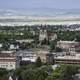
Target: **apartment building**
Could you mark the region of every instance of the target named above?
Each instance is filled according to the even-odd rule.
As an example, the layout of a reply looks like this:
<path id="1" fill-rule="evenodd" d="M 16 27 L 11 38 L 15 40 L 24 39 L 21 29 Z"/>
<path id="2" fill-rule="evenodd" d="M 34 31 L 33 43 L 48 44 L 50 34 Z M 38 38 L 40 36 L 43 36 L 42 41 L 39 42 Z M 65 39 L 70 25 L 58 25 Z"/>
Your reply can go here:
<path id="1" fill-rule="evenodd" d="M 12 52 L 8 51 L 10 52 L 7 51 L 2 51 L 4 52 L 0 52 L 0 68 L 5 68 L 9 70 L 16 69 L 18 66 L 19 68 L 19 60 L 16 56 L 15 52 L 10 51 Z"/>
<path id="2" fill-rule="evenodd" d="M 75 52 L 78 51 L 79 53 L 80 49 L 80 42 L 70 41 L 58 41 L 57 43 L 57 47 L 61 48 L 62 50 L 67 52 L 71 51 Z"/>
<path id="3" fill-rule="evenodd" d="M 21 61 L 25 61 L 28 62 L 26 61 L 35 62 L 37 58 L 37 57 L 36 53 L 34 51 L 30 50 L 20 50 L 16 52 L 17 56 L 21 58 Z"/>
<path id="4" fill-rule="evenodd" d="M 80 64 L 80 53 L 75 53 L 77 54 L 69 55 L 59 55 L 54 57 L 54 59 L 55 63 L 64 64 Z"/>

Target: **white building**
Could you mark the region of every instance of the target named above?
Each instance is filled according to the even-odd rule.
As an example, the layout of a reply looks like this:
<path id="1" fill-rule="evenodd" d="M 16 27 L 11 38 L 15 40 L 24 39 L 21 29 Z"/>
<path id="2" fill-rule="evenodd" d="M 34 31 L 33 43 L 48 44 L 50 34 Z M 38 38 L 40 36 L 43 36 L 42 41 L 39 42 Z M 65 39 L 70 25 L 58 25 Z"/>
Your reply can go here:
<path id="1" fill-rule="evenodd" d="M 30 43 L 34 41 L 33 39 L 23 39 L 21 40 L 16 40 L 16 42 L 23 43 L 23 42 L 28 43 Z"/>
<path id="2" fill-rule="evenodd" d="M 3 45 L 1 44 L 3 43 L 0 43 L 0 47 L 1 49 Z"/>
<path id="3" fill-rule="evenodd" d="M 57 47 L 58 47 L 66 51 L 71 51 L 69 52 L 74 51 L 72 52 L 76 51 L 79 51 L 80 49 L 80 42 L 70 41 L 58 41 L 57 43 Z"/>
<path id="4" fill-rule="evenodd" d="M 39 41 L 43 41 L 44 39 L 48 40 L 47 30 L 40 30 Z"/>
<path id="5" fill-rule="evenodd" d="M 50 41 L 52 41 L 56 39 L 57 39 L 57 34 L 55 33 L 49 33 L 48 36 Z"/>
<path id="6" fill-rule="evenodd" d="M 17 56 L 20 56 L 22 59 L 22 61 L 26 61 L 35 62 L 37 58 L 37 56 L 35 52 L 30 50 L 22 50 L 24 51 L 21 50 L 19 51 L 17 51 Z"/>
<path id="7" fill-rule="evenodd" d="M 54 57 L 55 63 L 68 64 L 80 64 L 80 53 L 77 53 L 73 55 L 67 54 L 69 55 L 58 55 Z"/>
<path id="8" fill-rule="evenodd" d="M 0 51 L 0 68 L 5 68 L 9 70 L 16 69 L 18 66 L 19 68 L 18 57 L 17 59 L 15 53 L 11 52 L 13 53 L 7 53 L 6 50 L 4 54 L 4 52 L 1 53 Z"/>
<path id="9" fill-rule="evenodd" d="M 17 45 L 15 46 L 14 44 L 10 44 L 9 50 L 10 48 L 10 50 L 14 50 L 19 49 L 19 46 Z"/>

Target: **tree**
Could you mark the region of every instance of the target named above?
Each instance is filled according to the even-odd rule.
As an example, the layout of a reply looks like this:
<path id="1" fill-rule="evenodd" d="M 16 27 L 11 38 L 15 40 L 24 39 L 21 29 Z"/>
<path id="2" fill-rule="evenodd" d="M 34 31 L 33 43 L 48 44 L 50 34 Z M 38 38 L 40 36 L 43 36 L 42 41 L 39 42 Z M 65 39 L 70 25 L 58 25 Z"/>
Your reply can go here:
<path id="1" fill-rule="evenodd" d="M 0 80 L 8 80 L 8 71 L 6 69 L 2 69 L 1 67 L 0 72 Z"/>
<path id="2" fill-rule="evenodd" d="M 54 80 L 58 80 L 60 78 L 61 72 L 61 68 L 57 67 L 59 68 L 57 68 L 54 70 L 52 75 L 51 76 Z"/>
<path id="3" fill-rule="evenodd" d="M 42 62 L 39 56 L 36 60 L 36 64 L 35 62 L 36 67 L 41 67 L 42 66 Z"/>
<path id="4" fill-rule="evenodd" d="M 45 79 L 48 80 L 54 80 L 52 76 L 49 76 Z"/>
<path id="5" fill-rule="evenodd" d="M 35 69 L 29 69 L 22 72 L 22 79 L 25 80 L 45 80 L 46 79 L 48 75 L 46 71 L 39 68 Z"/>
<path id="6" fill-rule="evenodd" d="M 62 49 L 58 47 L 56 47 L 55 50 L 57 52 L 62 52 Z"/>
<path id="7" fill-rule="evenodd" d="M 38 69 L 36 73 L 36 75 L 35 80 L 45 80 L 47 78 L 48 74 L 45 70 L 41 69 Z"/>
<path id="8" fill-rule="evenodd" d="M 47 77 L 47 80 L 73 80 L 73 76 L 78 72 L 78 67 L 70 65 L 61 65 L 61 67 L 56 68 L 51 75 Z"/>
<path id="9" fill-rule="evenodd" d="M 67 66 L 63 66 L 61 70 L 60 80 L 73 80 L 73 76 L 78 72 L 78 68 L 75 66 L 69 65 L 65 65 Z"/>
<path id="10" fill-rule="evenodd" d="M 55 40 L 53 41 L 51 41 L 50 44 L 50 51 L 53 52 L 51 51 L 55 50 L 55 45 L 56 47 L 57 41 Z"/>
<path id="11" fill-rule="evenodd" d="M 26 70 L 22 72 L 22 76 L 23 80 L 36 80 L 34 79 L 36 74 L 35 75 L 35 70 L 29 69 L 27 70 Z"/>
<path id="12" fill-rule="evenodd" d="M 9 45 L 6 41 L 4 44 L 3 42 L 3 46 L 2 49 L 7 50 L 8 50 L 9 46 Z"/>

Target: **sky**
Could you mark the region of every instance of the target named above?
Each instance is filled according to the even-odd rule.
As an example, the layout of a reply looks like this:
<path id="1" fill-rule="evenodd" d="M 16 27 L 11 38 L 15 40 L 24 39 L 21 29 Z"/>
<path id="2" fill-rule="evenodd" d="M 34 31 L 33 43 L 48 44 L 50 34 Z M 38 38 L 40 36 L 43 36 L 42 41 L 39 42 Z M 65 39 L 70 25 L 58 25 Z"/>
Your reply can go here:
<path id="1" fill-rule="evenodd" d="M 80 0 L 0 0 L 0 9 L 27 9 L 25 10 L 30 9 L 41 8 L 39 9 L 47 8 L 60 9 L 80 9 Z"/>

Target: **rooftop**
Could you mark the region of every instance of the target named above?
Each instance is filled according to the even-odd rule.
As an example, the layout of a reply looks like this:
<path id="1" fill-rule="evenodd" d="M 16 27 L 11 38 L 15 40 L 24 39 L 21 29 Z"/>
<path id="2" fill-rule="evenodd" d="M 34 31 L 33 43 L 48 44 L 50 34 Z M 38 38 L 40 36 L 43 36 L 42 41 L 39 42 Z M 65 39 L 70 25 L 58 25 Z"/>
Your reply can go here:
<path id="1" fill-rule="evenodd" d="M 80 42 L 70 41 L 59 41 L 57 42 L 66 43 L 80 43 Z"/>
<path id="2" fill-rule="evenodd" d="M 63 60 L 61 59 L 66 60 L 80 60 L 80 54 L 76 54 L 74 55 L 68 55 L 60 56 L 56 56 L 55 59 L 60 59 Z"/>

